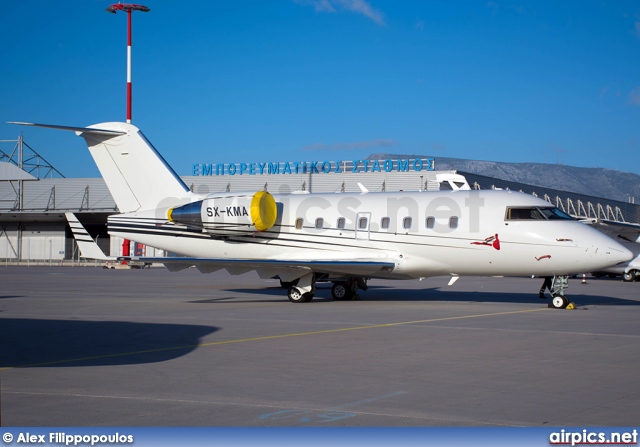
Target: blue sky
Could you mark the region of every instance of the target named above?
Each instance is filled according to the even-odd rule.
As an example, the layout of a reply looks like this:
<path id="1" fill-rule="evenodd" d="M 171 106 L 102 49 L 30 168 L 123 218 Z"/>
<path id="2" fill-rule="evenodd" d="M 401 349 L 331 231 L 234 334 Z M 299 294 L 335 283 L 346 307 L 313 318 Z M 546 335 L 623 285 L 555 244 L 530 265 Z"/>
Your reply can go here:
<path id="1" fill-rule="evenodd" d="M 276 161 L 353 160 L 378 152 L 421 154 L 438 156 L 514 162 L 542 162 L 608 168 L 640 173 L 640 1 L 461 1 L 321 0 L 201 1 L 177 2 L 142 0 L 152 11 L 133 13 L 133 120 L 180 175 L 189 175 L 193 163 L 230 163 Z M 26 121 L 78 126 L 125 119 L 126 65 L 126 13 L 107 14 L 108 1 L 72 0 L 62 2 L 28 1 L 7 2 L 0 11 L 0 80 L 0 139 L 15 139 L 19 134 L 67 177 L 94 177 L 99 175 L 82 140 L 71 133 L 6 125 L 5 121 Z M 12 150 L 5 142 L 0 149 Z"/>

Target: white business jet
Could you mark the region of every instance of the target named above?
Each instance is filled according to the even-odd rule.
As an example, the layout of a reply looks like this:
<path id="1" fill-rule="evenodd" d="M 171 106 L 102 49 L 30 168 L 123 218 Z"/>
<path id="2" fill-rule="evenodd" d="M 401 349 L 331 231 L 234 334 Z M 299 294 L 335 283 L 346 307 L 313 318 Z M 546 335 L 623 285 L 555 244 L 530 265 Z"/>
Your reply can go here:
<path id="1" fill-rule="evenodd" d="M 266 192 L 196 194 L 190 190 L 139 130 L 131 124 L 109 122 L 83 128 L 25 123 L 16 123 L 74 131 L 84 139 L 121 213 L 108 218 L 109 234 L 179 254 L 183 257 L 159 258 L 125 258 L 147 262 L 160 262 L 173 272 L 193 266 L 205 273 L 225 269 L 234 275 L 256 270 L 261 278 L 278 277 L 292 302 L 308 302 L 314 297 L 316 281 L 321 278 L 333 281 L 332 295 L 334 299 L 349 299 L 357 296 L 358 289 L 365 289 L 368 278 L 417 279 L 442 275 L 452 275 L 452 282 L 462 275 L 516 276 L 523 275 L 555 276 L 552 307 L 563 308 L 569 303 L 565 295 L 568 275 L 599 270 L 631 260 L 631 252 L 606 235 L 575 220 L 543 200 L 519 192 L 462 190 L 427 192 L 398 192 L 370 193 L 362 186 L 362 193 L 273 195 Z"/>

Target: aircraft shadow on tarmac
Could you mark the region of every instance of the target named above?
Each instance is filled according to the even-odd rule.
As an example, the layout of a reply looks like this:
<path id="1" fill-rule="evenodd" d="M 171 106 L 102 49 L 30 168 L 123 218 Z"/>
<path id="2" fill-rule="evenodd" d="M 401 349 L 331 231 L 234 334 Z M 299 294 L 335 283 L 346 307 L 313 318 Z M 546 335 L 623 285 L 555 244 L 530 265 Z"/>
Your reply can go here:
<path id="1" fill-rule="evenodd" d="M 519 303 L 547 304 L 551 299 L 550 295 L 546 293 L 546 299 L 539 299 L 537 291 L 529 292 L 484 292 L 429 289 L 417 290 L 394 290 L 390 292 L 381 290 L 376 287 L 371 289 L 366 293 L 375 292 L 365 297 L 369 301 L 390 301 L 394 300 L 409 301 L 436 301 L 461 302 Z M 640 305 L 640 302 L 612 297 L 574 293 L 567 293 L 568 300 L 577 306 L 600 305 L 612 305 L 635 306 Z"/>
<path id="2" fill-rule="evenodd" d="M 359 292 L 362 301 L 377 302 L 401 302 L 405 301 L 426 302 L 432 301 L 461 302 L 521 303 L 536 303 L 545 306 L 550 300 L 550 294 L 546 293 L 546 299 L 539 299 L 536 286 L 533 291 L 521 292 L 499 292 L 459 291 L 448 289 L 433 288 L 415 289 L 404 289 L 393 287 L 375 285 L 370 287 L 366 292 Z M 640 301 L 630 300 L 620 298 L 576 293 L 571 293 L 575 289 L 569 289 L 567 295 L 569 301 L 580 307 L 595 305 L 640 306 Z M 263 289 L 230 289 L 225 291 L 238 294 L 258 294 L 272 296 L 286 300 L 286 291 L 279 287 L 268 287 Z M 242 303 L 273 302 L 273 300 L 249 300 L 235 299 L 231 296 L 223 298 L 192 301 L 192 303 Z M 330 286 L 320 285 L 313 300 L 308 304 L 332 302 Z"/>
<path id="3" fill-rule="evenodd" d="M 287 292 L 282 288 L 278 286 L 267 286 L 263 288 L 249 289 L 229 289 L 221 290 L 221 292 L 228 292 L 228 296 L 223 296 L 199 300 L 188 301 L 188 303 L 201 304 L 222 304 L 226 303 L 230 304 L 247 303 L 273 303 L 279 298 L 281 298 L 288 301 L 287 296 Z M 238 296 L 241 294 L 254 295 L 267 295 L 276 299 L 244 299 Z M 320 299 L 325 297 L 330 298 L 331 294 L 330 289 L 321 295 L 315 295 Z"/>
<path id="4" fill-rule="evenodd" d="M 217 331 L 217 327 L 176 324 L 157 324 L 143 323 L 58 320 L 16 319 L 2 318 L 0 323 L 0 367 L 67 367 L 121 365 L 162 362 L 186 355 L 196 349 L 202 337 Z"/>

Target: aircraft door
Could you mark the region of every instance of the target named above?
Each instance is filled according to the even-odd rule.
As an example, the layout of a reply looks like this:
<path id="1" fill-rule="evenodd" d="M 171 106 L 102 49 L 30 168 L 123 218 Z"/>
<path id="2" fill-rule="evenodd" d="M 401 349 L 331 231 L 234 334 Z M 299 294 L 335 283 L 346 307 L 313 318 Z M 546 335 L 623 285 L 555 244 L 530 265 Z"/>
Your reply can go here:
<path id="1" fill-rule="evenodd" d="M 370 229 L 371 213 L 367 212 L 362 213 L 357 213 L 355 225 L 356 226 L 355 231 L 355 239 L 370 239 Z"/>

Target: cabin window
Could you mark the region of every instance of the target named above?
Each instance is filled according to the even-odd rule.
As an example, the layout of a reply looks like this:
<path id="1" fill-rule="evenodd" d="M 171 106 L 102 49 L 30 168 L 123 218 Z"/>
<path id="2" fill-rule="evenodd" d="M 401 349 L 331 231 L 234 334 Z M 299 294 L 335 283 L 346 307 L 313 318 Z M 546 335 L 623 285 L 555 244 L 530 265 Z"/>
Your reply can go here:
<path id="1" fill-rule="evenodd" d="M 297 218 L 295 224 L 295 228 L 299 230 L 303 228 L 303 218 Z"/>
<path id="2" fill-rule="evenodd" d="M 366 230 L 368 226 L 368 218 L 364 217 L 361 217 L 358 222 L 358 228 L 362 230 Z"/>
<path id="3" fill-rule="evenodd" d="M 337 221 L 337 228 L 339 229 L 343 229 L 345 228 L 346 220 L 344 217 L 339 217 Z"/>
<path id="4" fill-rule="evenodd" d="M 390 225 L 390 218 L 388 217 L 383 217 L 381 220 L 381 228 L 384 229 L 389 229 Z"/>
<path id="5" fill-rule="evenodd" d="M 458 217 L 456 216 L 452 216 L 449 220 L 449 227 L 453 229 L 457 228 L 458 226 Z"/>
<path id="6" fill-rule="evenodd" d="M 406 229 L 410 229 L 412 225 L 412 218 L 410 217 L 405 217 L 403 220 L 403 228 Z"/>
<path id="7" fill-rule="evenodd" d="M 425 224 L 427 229 L 433 229 L 435 226 L 435 217 L 431 216 L 429 217 L 427 217 L 426 220 Z"/>
<path id="8" fill-rule="evenodd" d="M 324 219 L 322 218 L 317 218 L 315 222 L 315 228 L 318 229 L 322 229 L 324 224 Z"/>

